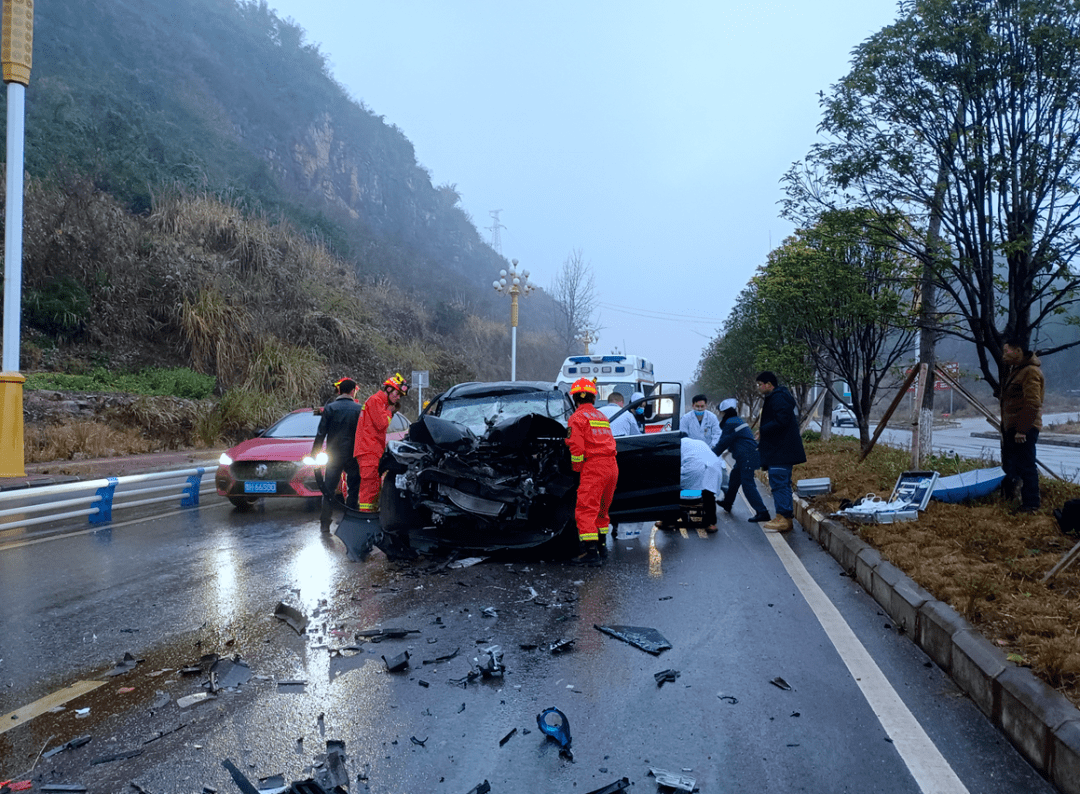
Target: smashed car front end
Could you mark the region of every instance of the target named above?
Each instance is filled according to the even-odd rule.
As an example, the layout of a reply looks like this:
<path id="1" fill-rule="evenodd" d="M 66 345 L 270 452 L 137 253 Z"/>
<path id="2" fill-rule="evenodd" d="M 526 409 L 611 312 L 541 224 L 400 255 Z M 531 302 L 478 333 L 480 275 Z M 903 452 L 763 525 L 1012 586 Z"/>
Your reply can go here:
<path id="1" fill-rule="evenodd" d="M 412 546 L 437 544 L 476 550 L 531 547 L 548 541 L 562 533 L 572 516 L 574 482 L 565 441 L 565 428 L 559 421 L 539 414 L 529 414 L 493 423 L 480 438 L 464 425 L 427 414 L 411 427 L 408 439 L 389 443 L 382 467 L 386 470 L 381 501 L 381 522 L 383 531 L 409 537 Z"/>

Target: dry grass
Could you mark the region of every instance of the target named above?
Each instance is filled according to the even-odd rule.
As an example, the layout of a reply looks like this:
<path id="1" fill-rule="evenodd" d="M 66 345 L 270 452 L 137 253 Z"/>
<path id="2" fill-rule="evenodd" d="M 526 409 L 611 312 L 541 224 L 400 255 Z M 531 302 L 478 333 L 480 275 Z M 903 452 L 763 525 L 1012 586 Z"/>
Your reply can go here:
<path id="1" fill-rule="evenodd" d="M 917 522 L 882 525 L 844 523 L 937 598 L 951 605 L 1017 663 L 1030 667 L 1038 676 L 1080 706 L 1080 600 L 1080 566 L 1074 565 L 1043 586 L 1039 581 L 1077 541 L 1062 534 L 1049 511 L 1069 498 L 1080 498 L 1080 486 L 1043 480 L 1044 514 L 1019 515 L 1012 512 L 1012 506 L 996 495 L 973 503 L 954 505 L 932 501 Z M 887 499 L 899 473 L 906 469 L 908 452 L 878 448 L 859 465 L 857 441 L 835 439 L 825 444 L 819 441 L 807 443 L 808 463 L 796 469 L 796 478 L 831 477 L 834 493 L 814 499 L 814 506 L 825 514 L 838 509 L 841 498 L 855 499 L 871 491 Z"/>
<path id="2" fill-rule="evenodd" d="M 145 438 L 139 430 L 134 428 L 120 430 L 93 420 L 75 420 L 65 423 L 49 425 L 27 425 L 24 429 L 25 463 L 36 463 L 66 460 L 76 460 L 151 452 L 155 451 L 155 444 L 151 439 Z"/>

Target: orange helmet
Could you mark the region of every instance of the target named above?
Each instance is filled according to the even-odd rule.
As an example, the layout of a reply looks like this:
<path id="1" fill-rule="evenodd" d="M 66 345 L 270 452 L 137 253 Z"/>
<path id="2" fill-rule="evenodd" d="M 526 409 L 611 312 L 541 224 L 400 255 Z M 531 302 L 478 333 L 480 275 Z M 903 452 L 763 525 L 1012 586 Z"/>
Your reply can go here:
<path id="1" fill-rule="evenodd" d="M 583 377 L 575 381 L 570 388 L 570 394 L 573 395 L 581 393 L 585 393 L 597 395 L 597 389 L 594 381 L 588 378 Z"/>
<path id="2" fill-rule="evenodd" d="M 405 396 L 409 390 L 409 385 L 402 375 L 399 373 L 395 373 L 395 374 L 387 378 L 383 385 L 391 387 L 395 389 Z"/>

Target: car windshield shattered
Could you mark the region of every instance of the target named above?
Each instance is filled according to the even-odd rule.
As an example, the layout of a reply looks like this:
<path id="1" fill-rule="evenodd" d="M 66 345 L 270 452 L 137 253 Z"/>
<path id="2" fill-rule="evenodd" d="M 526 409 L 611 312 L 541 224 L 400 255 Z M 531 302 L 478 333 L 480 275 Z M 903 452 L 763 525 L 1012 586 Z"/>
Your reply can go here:
<path id="1" fill-rule="evenodd" d="M 489 427 L 506 420 L 518 418 L 531 414 L 539 414 L 566 423 L 569 413 L 565 398 L 561 392 L 545 392 L 515 393 L 492 396 L 467 397 L 445 401 L 439 415 L 442 419 L 455 422 L 466 427 L 477 436 L 483 436 Z"/>

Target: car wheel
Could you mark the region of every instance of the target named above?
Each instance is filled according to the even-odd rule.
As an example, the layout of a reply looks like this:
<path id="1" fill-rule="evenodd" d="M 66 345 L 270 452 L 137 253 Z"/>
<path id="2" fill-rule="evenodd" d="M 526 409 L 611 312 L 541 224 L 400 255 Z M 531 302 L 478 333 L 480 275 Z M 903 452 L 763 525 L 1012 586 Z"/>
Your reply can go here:
<path id="1" fill-rule="evenodd" d="M 255 505 L 259 497 L 255 496 L 229 496 L 228 499 L 237 509 L 243 511 L 248 510 Z"/>

